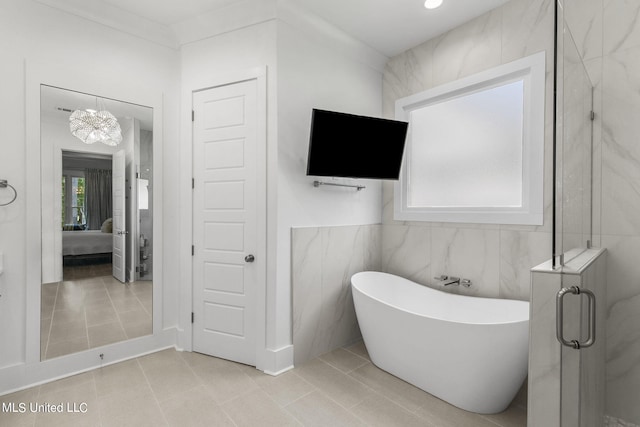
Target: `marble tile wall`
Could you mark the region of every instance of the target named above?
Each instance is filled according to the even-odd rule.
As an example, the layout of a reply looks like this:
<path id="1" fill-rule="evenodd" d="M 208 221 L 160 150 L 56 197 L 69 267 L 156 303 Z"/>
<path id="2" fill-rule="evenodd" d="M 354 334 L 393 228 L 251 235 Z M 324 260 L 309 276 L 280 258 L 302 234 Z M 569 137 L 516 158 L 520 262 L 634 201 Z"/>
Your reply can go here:
<path id="1" fill-rule="evenodd" d="M 337 348 L 345 346 L 359 340 L 361 336 L 355 314 L 350 284 L 350 277 L 357 272 L 368 270 L 381 271 L 381 225 L 346 226 L 292 228 L 291 239 L 292 255 L 293 324 L 294 363 L 298 365 Z"/>
<path id="2" fill-rule="evenodd" d="M 640 148 L 636 137 L 640 132 L 640 78 L 640 1 L 594 0 L 564 0 L 563 4 L 569 28 L 582 54 L 595 87 L 594 96 L 594 108 L 596 115 L 594 130 L 594 206 L 601 206 L 594 213 L 594 234 L 600 237 L 600 245 L 609 251 L 608 265 L 607 316 L 606 412 L 609 416 L 607 426 L 640 426 L 640 409 L 637 398 L 640 393 L 640 270 L 637 255 L 640 251 Z"/>
<path id="3" fill-rule="evenodd" d="M 560 380 L 561 376 L 560 363 L 561 352 L 560 346 L 554 334 L 549 332 L 555 330 L 555 295 L 561 287 L 562 279 L 560 275 L 541 271 L 531 273 L 531 279 L 536 285 L 532 287 L 531 302 L 533 309 L 532 316 L 539 320 L 530 324 L 530 347 L 543 350 L 530 352 L 529 362 L 528 395 L 528 426 L 560 427 L 560 403 L 561 387 Z"/>
<path id="4" fill-rule="evenodd" d="M 502 230 L 498 228 L 478 228 L 456 225 L 447 227 L 441 226 L 384 224 L 382 232 L 382 270 L 405 277 L 427 286 L 439 287 L 434 277 L 444 274 L 471 279 L 473 283 L 470 288 L 450 287 L 446 289 L 450 292 L 476 296 L 524 300 L 529 300 L 530 286 L 529 270 L 532 266 L 550 258 L 551 234 L 544 232 L 532 232 L 512 230 Z"/>
<path id="5" fill-rule="evenodd" d="M 395 101 L 399 98 L 443 84 L 540 51 L 546 51 L 547 74 L 545 132 L 545 220 L 543 226 L 512 226 L 442 223 L 399 222 L 393 220 L 393 186 L 390 182 L 383 185 L 382 267 L 384 271 L 401 275 L 428 286 L 438 286 L 433 278 L 442 274 L 466 277 L 474 282 L 470 288 L 447 288 L 454 292 L 483 296 L 529 300 L 529 269 L 551 257 L 552 159 L 553 22 L 553 0 L 512 0 L 504 5 L 457 28 L 392 58 L 386 65 L 383 80 L 383 113 L 390 118 L 394 117 Z"/>

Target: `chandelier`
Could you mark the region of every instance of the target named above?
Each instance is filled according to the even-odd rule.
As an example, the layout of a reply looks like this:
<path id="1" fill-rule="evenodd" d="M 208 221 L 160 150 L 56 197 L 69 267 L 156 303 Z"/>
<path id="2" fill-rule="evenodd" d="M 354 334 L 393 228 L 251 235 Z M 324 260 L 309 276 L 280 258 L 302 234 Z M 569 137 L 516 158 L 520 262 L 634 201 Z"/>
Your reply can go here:
<path id="1" fill-rule="evenodd" d="M 70 130 L 72 134 L 86 144 L 92 144 L 98 141 L 110 146 L 117 146 L 122 140 L 121 128 L 115 116 L 106 110 L 99 111 L 90 109 L 84 110 L 75 110 L 71 115 L 69 119 Z"/>

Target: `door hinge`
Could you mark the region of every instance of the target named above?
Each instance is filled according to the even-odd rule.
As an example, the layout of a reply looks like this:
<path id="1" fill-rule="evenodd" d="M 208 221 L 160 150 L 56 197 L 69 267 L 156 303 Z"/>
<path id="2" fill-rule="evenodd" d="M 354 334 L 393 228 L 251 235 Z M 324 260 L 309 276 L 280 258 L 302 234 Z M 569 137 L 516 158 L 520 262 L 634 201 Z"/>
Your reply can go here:
<path id="1" fill-rule="evenodd" d="M 195 189 L 195 178 L 192 178 L 192 189 Z"/>
<path id="2" fill-rule="evenodd" d="M 595 120 L 595 113 L 592 109 L 592 111 L 590 111 L 590 120 L 593 121 Z"/>
<path id="3" fill-rule="evenodd" d="M 196 246 L 192 245 L 192 256 L 196 255 L 195 254 L 195 247 Z"/>
<path id="4" fill-rule="evenodd" d="M 194 321 L 194 312 L 192 312 L 191 315 L 191 322 L 193 325 Z"/>
<path id="5" fill-rule="evenodd" d="M 196 121 L 195 120 L 195 112 L 196 111 L 192 110 L 192 122 Z"/>
<path id="6" fill-rule="evenodd" d="M 136 178 L 139 178 L 139 174 L 140 173 L 136 172 Z"/>
<path id="7" fill-rule="evenodd" d="M 135 270 L 137 273 L 141 271 L 140 270 L 138 266 L 137 267 L 136 265 Z"/>

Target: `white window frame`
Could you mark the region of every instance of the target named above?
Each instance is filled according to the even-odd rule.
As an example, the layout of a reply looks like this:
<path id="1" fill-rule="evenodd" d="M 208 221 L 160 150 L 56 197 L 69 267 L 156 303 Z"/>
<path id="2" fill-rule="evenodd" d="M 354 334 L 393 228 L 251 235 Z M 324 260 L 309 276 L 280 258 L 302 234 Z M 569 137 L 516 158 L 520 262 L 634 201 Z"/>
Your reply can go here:
<path id="1" fill-rule="evenodd" d="M 544 209 L 543 192 L 544 172 L 545 51 L 535 54 L 441 86 L 397 100 L 395 115 L 398 120 L 410 121 L 411 112 L 431 104 L 436 104 L 518 80 L 524 81 L 524 97 L 522 147 L 523 158 L 522 165 L 522 207 L 459 207 L 409 206 L 409 159 L 411 155 L 411 122 L 409 128 L 401 173 L 394 187 L 394 219 L 405 221 L 420 221 L 474 223 L 543 225 Z M 455 174 L 455 165 L 451 165 L 451 171 Z"/>
<path id="2" fill-rule="evenodd" d="M 70 169 L 65 169 L 63 172 L 66 181 L 65 188 L 65 213 L 64 224 L 69 225 L 73 224 L 72 217 L 73 209 L 72 202 L 72 198 L 73 178 L 85 178 L 85 198 L 84 200 L 86 204 L 86 176 L 84 170 Z M 84 225 L 86 225 L 86 216 Z M 86 205 L 84 207 L 86 210 Z"/>

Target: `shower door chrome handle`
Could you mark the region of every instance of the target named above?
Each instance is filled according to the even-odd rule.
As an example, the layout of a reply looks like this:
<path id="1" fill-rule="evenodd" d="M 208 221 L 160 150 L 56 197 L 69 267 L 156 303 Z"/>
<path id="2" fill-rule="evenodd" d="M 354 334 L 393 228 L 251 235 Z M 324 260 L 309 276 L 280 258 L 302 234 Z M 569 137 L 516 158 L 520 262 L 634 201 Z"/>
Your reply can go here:
<path id="1" fill-rule="evenodd" d="M 577 286 L 572 286 L 568 288 L 562 288 L 558 293 L 556 297 L 556 335 L 559 342 L 564 345 L 576 349 L 586 348 L 591 346 L 595 343 L 596 335 L 596 317 L 595 296 L 593 292 L 586 289 L 582 289 Z M 576 340 L 566 340 L 563 333 L 564 321 L 564 310 L 563 303 L 564 297 L 568 294 L 576 295 L 585 294 L 588 299 L 588 308 L 589 312 L 588 323 L 589 334 L 587 340 L 583 342 Z"/>

